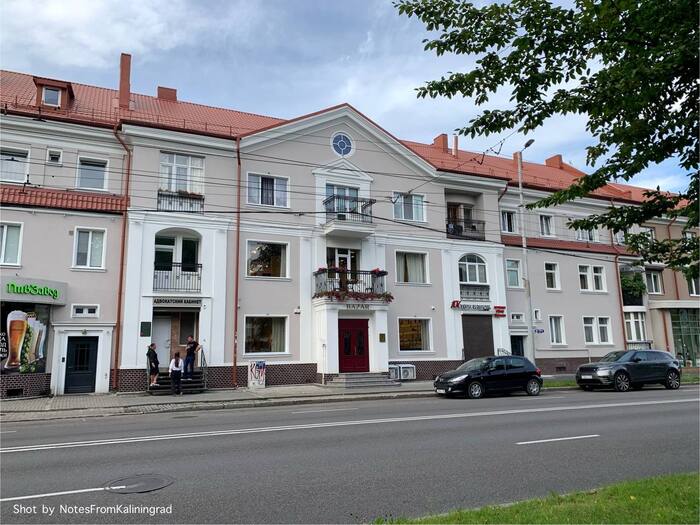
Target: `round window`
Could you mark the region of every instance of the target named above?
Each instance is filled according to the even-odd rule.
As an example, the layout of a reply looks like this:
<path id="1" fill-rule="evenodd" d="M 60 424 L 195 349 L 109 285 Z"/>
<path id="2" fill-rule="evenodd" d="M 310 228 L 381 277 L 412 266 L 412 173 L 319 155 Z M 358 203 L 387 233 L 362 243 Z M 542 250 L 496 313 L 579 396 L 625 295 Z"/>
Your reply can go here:
<path id="1" fill-rule="evenodd" d="M 338 133 L 333 137 L 332 141 L 332 145 L 333 149 L 337 154 L 341 156 L 345 156 L 351 153 L 352 149 L 352 141 L 348 136 L 343 133 Z"/>

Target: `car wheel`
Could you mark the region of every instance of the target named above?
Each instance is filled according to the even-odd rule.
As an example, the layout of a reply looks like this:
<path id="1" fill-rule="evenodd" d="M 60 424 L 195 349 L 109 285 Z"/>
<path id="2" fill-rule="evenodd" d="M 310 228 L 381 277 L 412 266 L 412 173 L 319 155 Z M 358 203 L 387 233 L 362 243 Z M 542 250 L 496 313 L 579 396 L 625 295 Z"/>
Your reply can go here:
<path id="1" fill-rule="evenodd" d="M 644 384 L 642 383 L 633 383 L 631 386 L 633 390 L 640 390 L 643 388 Z"/>
<path id="2" fill-rule="evenodd" d="M 540 392 L 541 388 L 540 382 L 535 379 L 531 379 L 527 382 L 526 387 L 526 393 L 530 396 L 538 396 Z"/>
<path id="3" fill-rule="evenodd" d="M 667 389 L 678 389 L 680 386 L 680 377 L 678 373 L 672 370 L 667 373 L 666 380 L 664 385 Z"/>
<path id="4" fill-rule="evenodd" d="M 585 391 L 592 391 L 593 389 L 593 387 L 589 385 L 580 385 L 580 388 Z"/>
<path id="5" fill-rule="evenodd" d="M 615 375 L 614 382 L 614 387 L 616 391 L 621 392 L 627 392 L 630 388 L 631 384 L 629 375 L 625 372 L 620 372 Z"/>
<path id="6" fill-rule="evenodd" d="M 469 383 L 467 390 L 467 396 L 472 399 L 477 399 L 482 398 L 484 394 L 483 385 L 477 381 Z"/>

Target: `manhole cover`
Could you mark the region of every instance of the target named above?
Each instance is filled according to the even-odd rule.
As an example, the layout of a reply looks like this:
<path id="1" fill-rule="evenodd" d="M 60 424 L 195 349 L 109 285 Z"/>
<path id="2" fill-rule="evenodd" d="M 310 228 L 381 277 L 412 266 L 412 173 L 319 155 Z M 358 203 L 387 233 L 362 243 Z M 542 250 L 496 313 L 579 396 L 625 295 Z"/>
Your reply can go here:
<path id="1" fill-rule="evenodd" d="M 116 480 L 108 482 L 105 486 L 105 491 L 110 492 L 124 494 L 141 493 L 150 492 L 164 488 L 172 484 L 175 480 L 165 475 L 151 474 L 145 474 L 143 475 L 138 475 Z"/>

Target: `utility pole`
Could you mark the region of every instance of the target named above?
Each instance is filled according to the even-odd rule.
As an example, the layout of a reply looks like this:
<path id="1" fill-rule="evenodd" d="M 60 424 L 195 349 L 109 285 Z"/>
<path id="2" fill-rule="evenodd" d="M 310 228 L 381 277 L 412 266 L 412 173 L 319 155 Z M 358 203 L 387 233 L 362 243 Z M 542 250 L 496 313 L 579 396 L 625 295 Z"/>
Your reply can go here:
<path id="1" fill-rule="evenodd" d="M 534 143 L 534 139 L 529 139 L 521 150 L 516 152 L 517 158 L 518 186 L 519 190 L 519 224 L 521 235 L 523 270 L 528 308 L 526 315 L 528 330 L 528 357 L 534 364 L 535 360 L 535 352 L 532 302 L 531 285 L 528 268 L 527 245 L 526 231 L 525 230 L 523 189 L 522 184 L 522 152 Z"/>

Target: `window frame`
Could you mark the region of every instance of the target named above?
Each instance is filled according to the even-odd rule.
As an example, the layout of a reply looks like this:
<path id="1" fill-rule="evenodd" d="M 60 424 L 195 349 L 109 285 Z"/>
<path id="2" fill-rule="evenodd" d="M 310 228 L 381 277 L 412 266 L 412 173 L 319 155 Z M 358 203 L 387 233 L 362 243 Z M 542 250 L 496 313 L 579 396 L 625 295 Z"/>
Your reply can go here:
<path id="1" fill-rule="evenodd" d="M 576 229 L 576 240 L 578 241 L 590 243 L 591 242 L 595 243 L 599 243 L 600 241 L 599 231 L 597 227 L 592 229 L 586 230 L 580 229 Z"/>
<path id="2" fill-rule="evenodd" d="M 181 166 L 175 162 L 175 156 L 188 157 L 187 172 L 187 192 L 201 196 L 204 192 L 203 188 L 206 170 L 206 156 L 201 154 L 195 154 L 187 152 L 179 152 L 172 150 L 159 150 L 159 178 L 158 185 L 159 189 L 170 192 L 175 193 L 182 190 L 173 189 L 173 184 L 176 179 L 171 177 L 168 181 L 168 188 L 162 188 L 163 179 L 163 175 L 160 170 L 163 164 L 169 165 L 169 163 L 164 163 L 160 156 L 164 154 L 174 156 L 172 166 Z M 195 181 L 192 175 L 192 165 L 191 158 L 198 158 L 202 159 L 202 169 L 201 181 Z M 202 187 L 199 187 L 200 183 Z"/>
<path id="3" fill-rule="evenodd" d="M 429 258 L 429 252 L 427 251 L 399 249 L 394 249 L 395 277 L 395 284 L 401 286 L 424 286 L 431 285 Z M 401 253 L 417 254 L 423 256 L 423 264 L 424 268 L 425 282 L 401 281 L 398 280 L 399 275 L 398 266 L 398 254 Z"/>
<path id="4" fill-rule="evenodd" d="M 341 130 L 342 131 L 337 131 L 331 134 L 329 142 L 331 149 L 336 156 L 343 159 L 351 157 L 355 153 L 356 149 L 356 142 L 353 136 L 349 133 Z M 346 154 L 342 154 L 338 153 L 335 149 L 334 144 L 335 138 L 339 135 L 344 135 L 350 142 L 350 152 Z"/>
<path id="5" fill-rule="evenodd" d="M 539 308 L 534 308 L 533 311 L 533 323 L 535 322 L 539 323 L 543 322 L 543 318 L 542 316 L 541 309 Z"/>
<path id="6" fill-rule="evenodd" d="M 105 228 L 101 228 L 86 226 L 75 226 L 73 229 L 73 253 L 71 269 L 79 271 L 105 271 L 106 269 L 105 265 L 107 246 L 107 231 Z M 89 264 L 92 252 L 92 232 L 101 232 L 103 235 L 103 241 L 101 259 L 101 266 L 97 267 L 88 265 L 82 266 L 77 264 L 79 231 L 86 231 L 90 232 L 88 248 L 87 260 Z"/>
<path id="7" fill-rule="evenodd" d="M 567 346 L 566 339 L 565 329 L 564 316 L 560 314 L 552 314 L 548 316 L 548 320 L 549 336 L 550 346 Z M 557 318 L 560 320 L 560 326 L 561 342 L 557 342 L 553 341 L 552 319 Z"/>
<path id="8" fill-rule="evenodd" d="M 512 289 L 523 289 L 524 285 L 522 271 L 522 263 L 521 259 L 506 258 L 505 261 L 506 283 L 506 287 Z M 518 285 L 510 285 L 509 272 L 514 270 L 508 268 L 508 262 L 517 262 Z"/>
<path id="9" fill-rule="evenodd" d="M 243 319 L 243 356 L 256 356 L 261 355 L 265 356 L 286 355 L 291 355 L 289 343 L 290 331 L 289 315 L 281 314 L 282 315 L 274 314 L 244 314 Z M 248 352 L 246 346 L 246 340 L 247 322 L 248 318 L 281 318 L 285 319 L 285 335 L 284 346 L 285 350 L 282 352 Z"/>
<path id="10" fill-rule="evenodd" d="M 272 208 L 291 209 L 291 204 L 290 177 L 288 176 L 252 171 L 248 171 L 246 174 L 246 205 L 251 206 L 257 206 L 265 208 Z M 271 178 L 275 180 L 286 180 L 286 206 L 278 205 L 276 202 L 277 191 L 276 184 L 273 188 L 273 197 L 275 204 L 264 204 L 261 202 L 262 198 L 262 178 Z M 260 178 L 260 187 L 258 188 L 259 198 L 259 202 L 250 202 L 250 189 L 251 185 L 250 180 L 250 175 Z"/>
<path id="11" fill-rule="evenodd" d="M 397 347 L 400 355 L 413 354 L 434 354 L 435 352 L 433 342 L 432 317 L 415 317 L 399 316 L 396 318 L 397 334 Z M 428 340 L 429 348 L 426 350 L 401 350 L 400 339 L 400 332 L 401 320 L 426 321 L 428 322 Z"/>
<path id="12" fill-rule="evenodd" d="M 608 293 L 607 282 L 607 277 L 604 265 L 580 264 L 577 267 L 579 278 L 579 292 L 596 293 Z M 596 274 L 594 270 L 595 268 L 599 268 L 603 271 L 600 272 L 602 288 L 600 289 L 595 289 L 595 278 Z M 586 280 L 587 288 L 582 288 L 581 285 L 580 275 L 586 275 Z M 585 272 L 580 271 L 582 267 L 588 268 Z"/>
<path id="13" fill-rule="evenodd" d="M 46 153 L 46 163 L 51 166 L 63 166 L 63 150 L 55 148 L 47 148 Z M 50 160 L 51 153 L 59 153 L 59 160 L 55 162 Z"/>
<path id="14" fill-rule="evenodd" d="M 700 296 L 700 278 L 691 279 L 687 277 L 686 281 L 688 288 L 689 295 L 695 297 Z"/>
<path id="15" fill-rule="evenodd" d="M 501 209 L 500 212 L 500 225 L 501 233 L 513 234 L 518 233 L 518 228 L 517 215 L 516 211 L 510 210 L 505 210 Z M 508 230 L 504 228 L 504 214 L 508 214 L 512 215 L 512 221 L 513 230 Z"/>
<path id="16" fill-rule="evenodd" d="M 525 321 L 524 312 L 511 312 L 510 315 L 510 320 L 511 324 L 525 324 Z M 515 316 L 520 316 L 520 318 L 515 320 Z"/>
<path id="17" fill-rule="evenodd" d="M 539 214 L 539 222 L 540 236 L 548 238 L 556 237 L 556 234 L 554 224 L 554 216 L 550 214 Z M 544 233 L 543 228 L 543 219 L 548 219 L 549 233 Z"/>
<path id="18" fill-rule="evenodd" d="M 655 241 L 656 239 L 656 228 L 652 226 L 640 226 L 640 234 L 646 235 L 649 239 L 651 241 Z"/>
<path id="19" fill-rule="evenodd" d="M 100 312 L 100 304 L 93 304 L 75 303 L 71 305 L 71 318 L 99 318 Z M 95 314 L 86 313 L 82 314 L 75 313 L 77 308 L 96 308 Z"/>
<path id="20" fill-rule="evenodd" d="M 42 105 L 58 108 L 61 108 L 62 88 L 52 86 L 42 86 Z M 48 90 L 57 92 L 58 96 L 58 101 L 56 104 L 50 103 L 46 101 L 46 93 Z"/>
<path id="21" fill-rule="evenodd" d="M 471 285 L 481 285 L 483 286 L 490 285 L 488 271 L 488 264 L 485 258 L 478 254 L 473 252 L 465 253 L 458 258 L 457 262 L 458 278 L 458 284 Z M 460 275 L 459 269 L 461 264 L 464 264 L 467 269 L 465 272 L 467 279 L 469 278 L 469 274 L 468 269 L 469 265 L 476 265 L 476 271 L 477 281 L 461 281 L 459 273 Z M 484 265 L 486 281 L 482 282 L 478 281 L 479 273 L 478 268 L 480 264 Z M 473 255 L 479 258 L 482 262 L 474 263 L 476 262 L 466 262 L 462 263 L 461 259 L 468 257 L 469 255 Z"/>
<path id="22" fill-rule="evenodd" d="M 650 295 L 664 295 L 663 276 L 663 272 L 658 270 L 645 270 L 645 284 L 647 288 L 647 293 Z M 659 285 L 655 287 L 653 292 L 649 285 L 651 281 L 652 285 L 654 282 L 654 277 L 656 277 L 656 284 Z"/>
<path id="23" fill-rule="evenodd" d="M 624 312 L 624 334 L 626 342 L 640 342 L 647 341 L 646 312 L 632 311 L 634 312 Z M 643 335 L 644 338 L 634 338 L 636 339 L 628 338 L 632 331 L 633 330 L 628 330 L 628 322 L 630 327 L 634 328 L 634 336 L 638 336 Z M 638 334 L 635 324 L 638 321 L 643 334 Z"/>
<path id="24" fill-rule="evenodd" d="M 22 266 L 23 237 L 24 227 L 24 222 L 8 221 L 3 220 L 0 224 L 0 228 L 5 230 L 2 235 L 2 241 L 0 245 L 0 267 L 8 267 L 17 268 Z M 17 259 L 17 263 L 11 263 L 5 262 L 7 234 L 6 229 L 7 226 L 18 226 L 20 230 L 19 234 Z"/>
<path id="25" fill-rule="evenodd" d="M 393 191 L 392 195 L 394 199 L 392 209 L 393 219 L 402 221 L 422 224 L 427 223 L 427 209 L 425 195 L 418 193 L 410 193 Z M 401 201 L 401 205 L 400 207 L 403 216 L 404 204 L 404 198 L 408 195 L 415 197 L 421 197 L 422 201 L 421 205 L 422 215 L 422 220 L 412 219 L 407 219 L 403 217 L 398 217 L 396 214 L 396 206 L 400 197 Z M 413 204 L 412 208 L 416 206 Z"/>
<path id="26" fill-rule="evenodd" d="M 544 261 L 545 287 L 546 290 L 555 291 L 561 291 L 561 283 L 559 266 L 559 262 L 548 261 Z M 547 280 L 547 274 L 552 272 L 546 269 L 548 264 L 555 265 L 554 273 L 555 287 L 549 287 Z"/>
<path id="27" fill-rule="evenodd" d="M 245 244 L 246 249 L 245 254 L 246 261 L 245 268 L 245 279 L 276 280 L 291 281 L 290 270 L 290 242 L 286 241 L 274 241 L 258 239 L 248 238 Z M 249 245 L 252 242 L 263 244 L 270 244 L 285 245 L 285 275 L 280 277 L 272 276 L 258 276 L 249 274 L 249 259 L 248 261 Z"/>
<path id="28" fill-rule="evenodd" d="M 77 160 L 75 182 L 75 188 L 82 191 L 90 191 L 107 192 L 109 187 L 109 159 L 104 158 L 79 155 Z M 96 188 L 84 187 L 80 185 L 80 178 L 81 162 L 84 161 L 96 163 L 105 163 L 104 171 L 103 188 Z"/>
<path id="29" fill-rule="evenodd" d="M 584 344 L 587 346 L 609 346 L 614 345 L 611 328 L 611 316 L 582 315 L 582 323 Z M 600 340 L 600 319 L 606 319 L 608 324 L 605 324 L 607 330 L 608 340 L 604 342 Z M 593 340 L 589 342 L 586 338 L 586 319 L 593 319 L 593 323 L 587 326 L 591 326 L 593 334 Z"/>
<path id="30" fill-rule="evenodd" d="M 15 153 L 26 153 L 25 162 L 24 176 L 24 180 L 20 181 L 11 179 L 7 179 L 2 176 L 2 172 L 0 170 L 0 181 L 4 183 L 25 184 L 29 181 L 29 173 L 31 149 L 29 148 L 7 147 L 2 147 L 0 150 L 0 154 L 4 152 Z"/>

